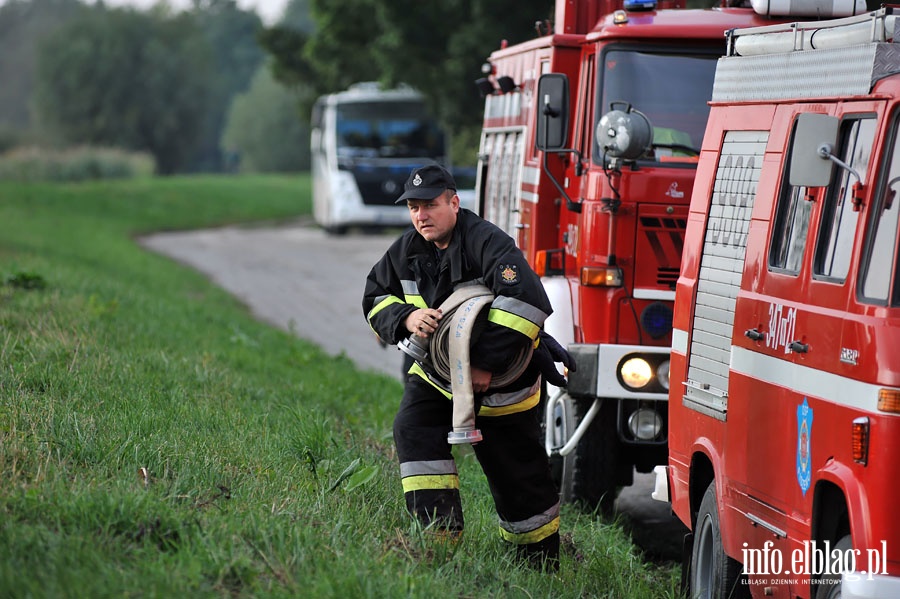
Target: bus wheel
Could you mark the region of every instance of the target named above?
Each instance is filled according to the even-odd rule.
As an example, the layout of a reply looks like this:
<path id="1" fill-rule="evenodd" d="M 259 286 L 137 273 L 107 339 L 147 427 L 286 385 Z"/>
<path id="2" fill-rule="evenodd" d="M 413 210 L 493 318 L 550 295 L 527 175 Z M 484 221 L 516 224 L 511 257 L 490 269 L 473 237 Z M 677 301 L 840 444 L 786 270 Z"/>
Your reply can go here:
<path id="1" fill-rule="evenodd" d="M 551 456 L 551 468 L 563 503 L 579 503 L 590 511 L 598 510 L 605 515 L 612 514 L 617 493 L 616 480 L 616 464 L 619 450 L 615 419 L 615 402 L 604 401 L 599 412 L 573 451 L 565 456 Z M 591 405 L 592 401 L 571 399 L 566 393 L 557 404 L 552 420 L 552 449 L 558 450 L 569 440 Z"/>
<path id="2" fill-rule="evenodd" d="M 334 236 L 342 236 L 346 234 L 348 230 L 348 227 L 343 225 L 335 225 L 333 226 L 328 226 L 324 227 L 325 232 L 329 235 Z"/>
<path id="3" fill-rule="evenodd" d="M 815 599 L 838 599 L 842 596 L 841 587 L 841 573 L 820 576 L 818 582 L 815 586 L 816 590 Z M 845 535 L 833 546 L 832 553 L 840 551 L 841 555 L 845 555 L 847 551 L 852 550 L 852 539 L 850 535 Z"/>
<path id="4" fill-rule="evenodd" d="M 722 543 L 714 480 L 706 490 L 701 502 L 694 530 L 690 574 L 690 598 L 695 599 L 722 599 L 738 597 L 749 597 L 748 587 L 740 582 L 741 564 L 725 554 Z"/>

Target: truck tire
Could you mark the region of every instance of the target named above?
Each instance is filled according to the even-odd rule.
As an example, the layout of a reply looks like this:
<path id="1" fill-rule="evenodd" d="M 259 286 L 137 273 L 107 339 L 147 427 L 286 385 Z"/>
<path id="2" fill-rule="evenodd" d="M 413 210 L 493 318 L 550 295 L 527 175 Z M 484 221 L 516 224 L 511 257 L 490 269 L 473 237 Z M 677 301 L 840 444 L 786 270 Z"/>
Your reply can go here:
<path id="1" fill-rule="evenodd" d="M 617 436 L 615 403 L 608 400 L 602 403 L 599 412 L 574 450 L 566 456 L 551 455 L 551 469 L 560 492 L 560 498 L 563 503 L 574 503 L 589 511 L 599 510 L 604 515 L 612 514 L 617 493 L 616 476 L 619 445 Z M 572 435 L 591 405 L 591 400 L 576 400 L 565 394 L 557 404 L 557 409 L 553 417 L 553 449 L 558 450 Z"/>
<path id="2" fill-rule="evenodd" d="M 715 489 L 715 481 L 712 481 L 706 490 L 702 499 L 694 528 L 689 583 L 689 598 L 694 599 L 725 599 L 749 597 L 749 586 L 741 584 L 741 564 L 727 555 L 723 549 Z"/>
<path id="3" fill-rule="evenodd" d="M 840 599 L 842 594 L 841 587 L 841 574 L 833 574 L 829 575 L 819 575 L 819 584 L 814 585 L 816 590 L 814 595 L 816 599 Z M 844 553 L 853 548 L 851 535 L 848 534 L 839 539 L 837 543 L 833 546 L 832 552 L 837 551 Z"/>

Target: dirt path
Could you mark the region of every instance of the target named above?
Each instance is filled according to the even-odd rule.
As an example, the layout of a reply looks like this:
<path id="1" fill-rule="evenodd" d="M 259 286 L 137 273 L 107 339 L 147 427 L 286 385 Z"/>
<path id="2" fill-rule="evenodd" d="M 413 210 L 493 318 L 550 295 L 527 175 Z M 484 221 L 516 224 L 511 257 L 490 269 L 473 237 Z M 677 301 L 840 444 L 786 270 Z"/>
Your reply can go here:
<path id="1" fill-rule="evenodd" d="M 394 235 L 353 233 L 340 237 L 332 237 L 304 221 L 289 225 L 271 228 L 228 227 L 219 229 L 155 234 L 141 239 L 141 245 L 196 269 L 245 303 L 256 317 L 318 345 L 331 355 L 346 354 L 360 369 L 377 371 L 399 378 L 402 364 L 401 352 L 394 347 L 382 348 L 364 319 L 361 302 L 366 274 L 393 241 Z"/>

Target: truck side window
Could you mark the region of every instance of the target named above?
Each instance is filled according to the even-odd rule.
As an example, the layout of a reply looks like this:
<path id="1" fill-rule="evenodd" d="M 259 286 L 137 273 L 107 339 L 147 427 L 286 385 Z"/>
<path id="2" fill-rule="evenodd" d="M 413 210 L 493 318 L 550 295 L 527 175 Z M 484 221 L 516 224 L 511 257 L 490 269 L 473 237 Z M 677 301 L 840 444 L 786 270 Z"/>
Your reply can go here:
<path id="1" fill-rule="evenodd" d="M 886 175 L 871 206 L 867 240 L 868 253 L 862 268 L 863 275 L 861 292 L 864 298 L 880 303 L 887 303 L 890 293 L 891 276 L 894 269 L 894 257 L 898 228 L 898 215 L 900 215 L 900 201 L 896 198 L 900 188 L 900 152 L 897 147 L 900 118 L 895 118 L 888 154 L 883 171 Z M 894 291 L 893 305 L 900 303 L 900 295 Z"/>
<path id="2" fill-rule="evenodd" d="M 859 215 L 859 211 L 854 209 L 852 198 L 853 188 L 856 178 L 846 168 L 836 168 L 834 178 L 827 194 L 822 215 L 821 227 L 816 250 L 814 273 L 840 282 L 844 281 L 848 272 Z M 845 120 L 841 125 L 840 158 L 859 174 L 865 184 L 868 165 L 872 152 L 877 122 L 874 118 L 856 118 Z"/>
<path id="3" fill-rule="evenodd" d="M 780 270 L 788 274 L 797 275 L 800 270 L 808 232 L 812 202 L 806 200 L 807 187 L 803 186 L 791 186 L 789 182 L 789 168 L 785 166 L 782 184 L 774 221 L 769 256 L 769 265 L 774 269 Z M 790 156 L 790 149 L 785 155 Z"/>

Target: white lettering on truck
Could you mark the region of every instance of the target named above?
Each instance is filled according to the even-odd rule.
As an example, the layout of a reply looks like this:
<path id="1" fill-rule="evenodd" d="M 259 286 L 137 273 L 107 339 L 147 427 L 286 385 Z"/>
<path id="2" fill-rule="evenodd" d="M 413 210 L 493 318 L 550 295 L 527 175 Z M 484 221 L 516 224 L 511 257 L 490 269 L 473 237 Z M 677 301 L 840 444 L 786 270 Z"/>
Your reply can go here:
<path id="1" fill-rule="evenodd" d="M 769 305 L 769 324 L 766 336 L 766 346 L 777 350 L 782 347 L 785 354 L 790 352 L 788 345 L 795 339 L 794 335 L 796 326 L 797 308 L 786 308 L 782 305 L 773 303 Z"/>

